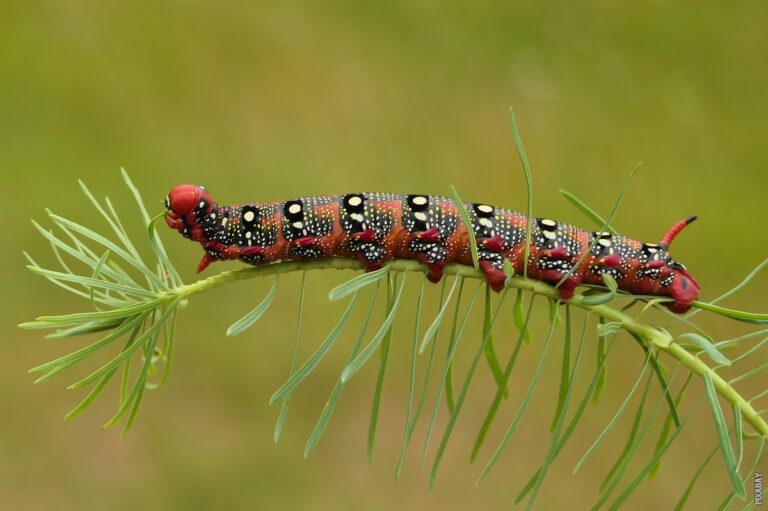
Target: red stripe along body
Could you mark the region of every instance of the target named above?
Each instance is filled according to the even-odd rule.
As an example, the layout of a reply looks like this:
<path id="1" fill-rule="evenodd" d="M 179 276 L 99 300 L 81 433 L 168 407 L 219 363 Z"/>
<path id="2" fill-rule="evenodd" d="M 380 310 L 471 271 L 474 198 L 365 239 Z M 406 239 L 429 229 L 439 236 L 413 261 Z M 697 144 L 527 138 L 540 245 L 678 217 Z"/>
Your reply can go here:
<path id="1" fill-rule="evenodd" d="M 308 260 L 334 256 L 360 259 L 369 270 L 378 268 L 393 258 L 416 259 L 427 264 L 429 281 L 439 282 L 445 265 L 451 263 L 472 264 L 468 232 L 453 202 L 449 198 L 427 195 L 404 195 L 381 193 L 356 193 L 339 196 L 310 197 L 278 202 L 219 206 L 204 188 L 193 185 L 180 185 L 171 190 L 166 203 L 168 225 L 204 247 L 206 252 L 197 270 L 201 271 L 215 260 L 237 259 L 250 264 L 264 264 L 281 260 Z M 674 301 L 667 304 L 673 312 L 684 313 L 698 297 L 700 287 L 683 266 L 668 256 L 669 245 L 682 228 L 696 218 L 692 217 L 675 224 L 657 244 L 645 243 L 619 235 L 586 231 L 545 218 L 536 218 L 533 222 L 527 272 L 528 277 L 552 284 L 558 283 L 581 259 L 579 266 L 558 288 L 564 299 L 572 297 L 575 287 L 582 284 L 603 285 L 602 273 L 611 274 L 621 289 L 630 293 L 671 297 Z M 527 218 L 521 213 L 480 203 L 465 203 L 478 245 L 480 267 L 494 291 L 502 289 L 506 278 L 502 265 L 504 257 L 508 259 L 517 273 L 522 275 Z"/>

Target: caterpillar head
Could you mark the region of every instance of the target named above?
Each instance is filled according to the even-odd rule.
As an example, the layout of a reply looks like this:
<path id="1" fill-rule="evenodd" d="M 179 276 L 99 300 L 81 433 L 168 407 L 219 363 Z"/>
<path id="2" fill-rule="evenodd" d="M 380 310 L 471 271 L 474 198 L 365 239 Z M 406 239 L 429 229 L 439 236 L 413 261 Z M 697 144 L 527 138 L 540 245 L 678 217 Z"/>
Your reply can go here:
<path id="1" fill-rule="evenodd" d="M 186 237 L 193 238 L 201 219 L 205 217 L 216 205 L 209 193 L 202 186 L 183 184 L 175 187 L 170 191 L 165 201 L 166 211 L 166 222 L 172 228 L 177 230 Z"/>
<path id="2" fill-rule="evenodd" d="M 666 261 L 667 275 L 664 279 L 672 279 L 668 289 L 669 296 L 673 298 L 674 302 L 666 304 L 669 309 L 676 313 L 683 313 L 689 310 L 693 302 L 698 298 L 700 291 L 700 286 L 697 282 L 690 274 L 685 266 L 668 257 Z M 680 231 L 696 219 L 695 215 L 686 219 L 679 221 L 670 228 L 659 243 L 659 246 L 665 251 L 667 251 L 671 243 Z"/>

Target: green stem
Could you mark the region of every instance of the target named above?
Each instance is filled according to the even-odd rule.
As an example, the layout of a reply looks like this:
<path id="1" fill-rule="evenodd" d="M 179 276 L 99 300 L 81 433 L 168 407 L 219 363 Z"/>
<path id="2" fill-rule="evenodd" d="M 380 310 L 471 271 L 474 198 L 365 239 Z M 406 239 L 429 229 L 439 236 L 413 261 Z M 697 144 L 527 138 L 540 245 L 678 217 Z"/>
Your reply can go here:
<path id="1" fill-rule="evenodd" d="M 620 311 L 606 305 L 589 305 L 582 302 L 586 297 L 577 293 L 573 298 L 561 303 L 568 303 L 594 313 L 610 321 L 619 323 L 623 329 L 642 338 L 648 346 L 653 345 L 664 351 L 695 373 L 701 376 L 708 372 L 719 394 L 726 400 L 740 409 L 744 418 L 762 436 L 768 441 L 768 425 L 748 401 L 741 396 L 732 386 L 701 360 L 673 342 L 672 336 L 667 332 L 639 322 Z M 327 269 L 348 270 L 359 270 L 365 268 L 361 262 L 349 259 L 330 258 L 311 261 L 293 261 L 226 271 L 194 283 L 174 288 L 166 293 L 162 298 L 184 298 L 224 284 L 252 278 L 298 271 Z M 507 280 L 507 287 L 520 289 L 551 298 L 560 299 L 558 290 L 543 282 L 516 276 Z M 470 266 L 452 264 L 445 267 L 445 274 L 480 279 L 484 279 L 484 274 Z M 425 267 L 416 260 L 394 260 L 389 263 L 390 271 L 401 272 L 411 271 L 424 273 Z"/>

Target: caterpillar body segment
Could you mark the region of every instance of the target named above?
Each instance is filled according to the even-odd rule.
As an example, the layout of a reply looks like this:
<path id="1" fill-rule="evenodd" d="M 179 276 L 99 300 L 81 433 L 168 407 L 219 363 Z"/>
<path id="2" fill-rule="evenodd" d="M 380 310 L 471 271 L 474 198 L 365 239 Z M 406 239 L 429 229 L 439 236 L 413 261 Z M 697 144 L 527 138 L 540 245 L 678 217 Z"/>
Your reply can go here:
<path id="1" fill-rule="evenodd" d="M 168 225 L 204 247 L 205 253 L 198 267 L 202 272 L 212 261 L 234 259 L 256 265 L 285 260 L 309 260 L 334 256 L 360 259 L 368 270 L 378 269 L 392 258 L 416 259 L 427 265 L 429 281 L 438 282 L 447 263 L 473 264 L 468 232 L 452 199 L 430 195 L 406 195 L 383 193 L 351 193 L 346 195 L 297 198 L 282 202 L 252 203 L 224 206 L 217 204 L 204 188 L 196 185 L 181 185 L 172 189 L 166 201 Z M 684 267 L 669 256 L 669 245 L 677 234 L 696 217 L 676 222 L 659 243 L 645 243 L 619 235 L 587 231 L 547 218 L 537 218 L 533 221 L 527 269 L 527 277 L 555 284 L 568 275 L 558 289 L 564 299 L 571 298 L 576 287 L 583 284 L 604 285 L 602 274 L 612 275 L 621 290 L 636 294 L 668 296 L 675 300 L 666 304 L 673 312 L 684 313 L 698 297 L 700 286 Z M 517 274 L 523 273 L 527 219 L 522 213 L 481 203 L 465 203 L 477 244 L 479 264 L 493 290 L 499 291 L 504 285 L 503 259 L 508 259 Z"/>

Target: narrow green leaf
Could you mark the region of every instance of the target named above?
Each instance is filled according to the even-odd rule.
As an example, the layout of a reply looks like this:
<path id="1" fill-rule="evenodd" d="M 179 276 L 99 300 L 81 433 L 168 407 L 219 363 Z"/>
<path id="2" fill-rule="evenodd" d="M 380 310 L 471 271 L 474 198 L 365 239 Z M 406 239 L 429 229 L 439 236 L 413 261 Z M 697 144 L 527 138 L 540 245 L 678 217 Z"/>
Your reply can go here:
<path id="1" fill-rule="evenodd" d="M 342 373 L 341 380 L 346 383 L 365 363 L 378 348 L 384 338 L 390 330 L 393 321 L 397 311 L 405 284 L 407 273 L 403 273 L 403 277 L 397 295 L 390 311 L 384 322 L 378 332 L 365 348 L 364 347 L 354 360 L 347 365 Z"/>
<path id="2" fill-rule="evenodd" d="M 158 259 L 161 269 L 165 270 L 170 278 L 173 285 L 176 286 L 180 286 L 182 282 L 181 278 L 177 271 L 170 261 L 164 249 L 161 244 L 156 228 L 158 222 L 165 219 L 165 213 L 161 213 L 152 219 L 147 226 L 147 230 L 150 241 L 150 244 Z M 166 276 L 164 275 L 160 275 L 161 279 L 165 280 Z"/>
<path id="3" fill-rule="evenodd" d="M 89 292 L 87 293 L 62 282 L 51 276 L 44 276 L 45 279 L 62 288 L 78 296 L 88 299 L 90 298 Z M 40 269 L 41 268 L 26 251 L 21 251 L 30 264 L 31 267 Z M 30 327 L 28 323 L 24 323 L 17 325 L 21 328 L 33 328 L 35 327 Z M 99 292 L 99 297 L 103 300 L 102 303 L 109 304 L 109 301 L 103 299 L 104 294 Z M 84 286 L 86 290 L 89 288 Z"/>
<path id="4" fill-rule="evenodd" d="M 435 354 L 437 350 L 437 343 L 433 340 L 426 367 L 423 378 L 423 383 L 418 403 L 411 419 L 407 430 L 408 432 L 405 443 L 409 444 L 411 440 L 417 424 L 425 405 L 435 359 Z M 440 296 L 438 304 L 438 313 L 443 307 L 445 302 L 446 280 L 443 279 L 441 287 Z M 422 457 L 422 465 L 425 458 L 425 453 Z M 407 450 L 407 445 L 403 448 Z M 438 331 L 435 331 L 435 337 Z"/>
<path id="5" fill-rule="evenodd" d="M 415 388 L 416 370 L 421 310 L 422 308 L 426 278 L 423 278 L 416 304 L 414 326 L 412 340 L 412 345 L 409 374 L 409 388 L 405 426 L 403 441 L 396 469 L 396 478 L 400 477 L 404 465 L 405 457 L 409 443 L 411 434 L 413 417 L 414 415 L 413 404 Z"/>
<path id="6" fill-rule="evenodd" d="M 598 368 L 582 398 L 568 425 L 559 440 L 554 454 L 552 459 L 554 460 L 564 447 L 575 430 L 585 411 L 592 395 L 597 381 Z M 514 502 L 520 502 L 532 489 L 542 470 L 542 466 L 540 466 L 519 493 Z M 589 314 L 587 314 L 582 331 L 582 339 L 586 336 L 587 326 L 588 326 Z M 608 348 L 608 353 L 614 344 L 611 343 Z"/>
<path id="7" fill-rule="evenodd" d="M 419 353 L 422 353 L 430 341 L 434 338 L 439 327 L 443 319 L 445 312 L 460 279 L 459 275 L 457 274 L 447 297 L 443 303 L 437 315 L 428 328 L 420 345 Z"/>
<path id="8" fill-rule="evenodd" d="M 711 460 L 720 448 L 717 445 L 710 453 L 694 474 L 687 486 L 681 497 L 678 501 L 673 511 L 683 511 L 686 503 L 701 474 Z M 657 462 L 657 466 L 659 466 Z"/>
<path id="9" fill-rule="evenodd" d="M 108 249 L 105 252 L 97 263 L 97 264 L 93 271 L 91 278 L 95 280 L 99 279 L 102 269 L 108 258 L 110 253 Z M 89 289 L 91 302 L 95 310 L 99 310 L 94 294 L 94 288 L 92 287 Z"/>
<path id="10" fill-rule="evenodd" d="M 478 251 L 473 224 L 470 218 L 464 203 L 459 196 L 454 186 L 451 186 L 451 198 L 463 222 L 467 232 L 472 256 L 473 265 L 475 269 L 479 269 Z"/>
<path id="11" fill-rule="evenodd" d="M 733 404 L 732 409 L 734 420 L 734 429 L 737 446 L 737 456 L 736 470 L 737 472 L 743 460 L 744 449 L 743 440 L 743 420 L 741 411 L 737 404 Z"/>
<path id="12" fill-rule="evenodd" d="M 608 222 L 581 200 L 571 193 L 561 188 L 559 192 L 573 205 L 593 221 L 596 225 L 604 227 L 604 230 L 613 234 L 618 234 L 616 230 Z"/>
<path id="13" fill-rule="evenodd" d="M 505 286 L 507 286 L 512 278 L 515 276 L 515 271 L 510 262 L 508 258 L 503 258 L 503 269 L 506 275 Z"/>
<path id="14" fill-rule="evenodd" d="M 134 351 L 140 347 L 160 329 L 167 318 L 174 310 L 178 304 L 179 299 L 174 299 L 162 313 L 156 321 L 152 323 L 149 327 L 139 338 L 134 344 L 128 347 L 110 361 L 88 376 L 69 386 L 68 388 L 79 388 L 89 384 L 119 365 L 130 356 Z"/>
<path id="15" fill-rule="evenodd" d="M 503 371 L 494 348 L 493 337 L 490 333 L 491 321 L 491 301 L 490 286 L 486 284 L 485 291 L 485 302 L 483 326 L 483 337 L 489 336 L 485 349 L 485 356 L 497 385 L 501 385 L 503 380 Z M 505 387 L 504 397 L 507 398 L 508 392 Z"/>
<path id="16" fill-rule="evenodd" d="M 710 359 L 718 365 L 729 366 L 731 365 L 731 361 L 721 353 L 713 343 L 708 339 L 696 333 L 686 333 L 677 337 L 688 339 L 692 341 L 700 348 L 707 353 Z"/>
<path id="17" fill-rule="evenodd" d="M 495 395 L 475 440 L 470 456 L 470 463 L 474 463 L 479 451 L 482 446 L 504 396 L 504 391 L 507 387 L 509 379 L 513 370 L 528 329 L 534 302 L 535 295 L 533 295 L 526 314 L 519 328 L 519 334 L 513 351 L 505 367 L 501 384 L 498 385 Z"/>
<path id="18" fill-rule="evenodd" d="M 550 321 L 550 326 L 546 341 L 538 364 L 528 389 L 510 425 L 497 449 L 484 469 L 478 479 L 478 483 L 483 479 L 498 461 L 511 440 L 521 419 L 536 388 L 543 368 L 544 362 L 548 353 L 550 344 L 556 325 L 555 321 Z"/>
<path id="19" fill-rule="evenodd" d="M 271 304 L 276 294 L 279 283 L 279 273 L 275 277 L 272 287 L 266 296 L 259 305 L 228 327 L 226 334 L 228 336 L 233 336 L 238 335 L 250 327 L 264 314 Z"/>
<path id="20" fill-rule="evenodd" d="M 622 201 L 624 195 L 627 190 L 634 175 L 642 163 L 638 162 L 628 175 L 624 182 L 615 202 L 612 210 L 600 231 L 605 231 L 613 220 L 614 217 Z M 588 257 L 592 250 L 599 240 L 600 236 L 595 236 L 587 249 L 583 253 L 577 261 L 571 268 L 558 282 L 555 286 L 557 288 L 564 282 L 580 267 L 584 260 Z"/>
<path id="21" fill-rule="evenodd" d="M 530 167 L 517 124 L 513 109 L 511 107 L 508 111 L 508 115 L 513 138 L 524 172 L 526 185 L 527 205 L 526 212 L 527 218 L 526 235 L 523 256 L 523 276 L 527 279 L 533 220 L 533 202 L 532 177 Z"/>
<path id="22" fill-rule="evenodd" d="M 709 372 L 704 372 L 704 380 L 706 393 L 712 413 L 720 445 L 720 449 L 723 456 L 731 483 L 735 492 L 742 500 L 746 499 L 746 488 L 738 472 L 737 462 L 730 442 L 724 416 L 717 395 L 713 380 Z"/>
<path id="23" fill-rule="evenodd" d="M 47 338 L 57 338 L 59 339 L 99 332 L 112 329 L 121 324 L 124 320 L 124 318 L 115 318 L 102 321 L 95 321 L 83 323 L 70 328 L 65 329 L 50 333 L 45 336 Z"/>
<path id="24" fill-rule="evenodd" d="M 605 335 L 598 335 L 597 354 L 597 367 L 599 368 L 597 374 L 597 380 L 592 398 L 592 401 L 596 403 L 598 401 L 606 382 L 607 374 L 607 365 L 605 363 L 607 336 Z M 598 321 L 599 321 L 598 333 L 600 331 L 600 327 L 604 327 L 605 323 L 605 319 L 601 316 Z"/>
<path id="25" fill-rule="evenodd" d="M 614 502 L 609 506 L 609 511 L 617 511 L 621 509 L 624 503 L 643 481 L 647 475 L 659 462 L 661 458 L 666 452 L 682 429 L 682 427 L 676 430 L 665 444 L 651 459 L 646 465 L 630 483 Z M 688 414 L 682 424 L 686 424 L 694 414 Z"/>
<path id="26" fill-rule="evenodd" d="M 380 365 L 375 388 L 369 424 L 367 451 L 369 463 L 373 463 L 373 452 L 379 412 L 390 347 L 392 328 L 391 322 L 382 341 L 380 351 Z M 389 317 L 392 314 L 394 305 L 394 289 L 397 284 L 397 275 L 390 275 L 387 280 L 387 300 L 386 304 L 385 317 Z"/>
<path id="27" fill-rule="evenodd" d="M 531 338 L 530 332 L 528 329 L 524 329 L 523 326 L 525 322 L 525 316 L 523 313 L 523 301 L 524 295 L 522 290 L 518 288 L 517 293 L 516 300 L 513 311 L 513 318 L 518 332 L 524 332 L 524 339 L 526 343 L 531 343 Z"/>
<path id="28" fill-rule="evenodd" d="M 604 337 L 613 334 L 618 333 L 622 328 L 622 324 L 618 322 L 607 322 L 609 323 L 600 322 L 597 331 L 599 336 Z"/>
<path id="29" fill-rule="evenodd" d="M 160 260 L 163 261 L 173 280 L 177 287 L 183 283 L 178 273 L 168 260 L 167 253 L 159 236 L 156 230 L 150 230 L 150 244 Z M 141 214 L 145 225 L 149 226 L 151 222 L 149 214 L 146 209 L 138 188 L 134 185 L 125 169 L 121 167 L 121 173 L 124 181 L 133 195 Z"/>
<path id="30" fill-rule="evenodd" d="M 73 257 L 84 264 L 94 269 L 99 258 L 93 258 L 74 248 L 62 241 L 51 232 L 43 227 L 33 220 L 32 224 L 50 243 L 53 248 L 57 258 L 66 272 L 72 274 L 72 270 L 66 264 L 59 253 L 60 250 Z M 117 281 L 129 286 L 137 286 L 136 282 L 127 275 L 122 274 L 108 267 L 104 270 L 104 274 Z M 109 264 L 115 264 L 111 260 Z"/>
<path id="31" fill-rule="evenodd" d="M 80 188 L 95 208 L 107 222 L 123 244 L 128 252 L 137 260 L 141 260 L 142 259 L 126 234 L 115 222 L 93 195 L 82 180 L 78 180 Z"/>
<path id="32" fill-rule="evenodd" d="M 768 314 L 753 313 L 726 308 L 714 305 L 710 303 L 698 301 L 694 301 L 692 306 L 701 309 L 706 310 L 725 317 L 739 321 L 757 325 L 768 324 Z"/>
<path id="33" fill-rule="evenodd" d="M 736 364 L 742 361 L 751 357 L 753 353 L 754 353 L 761 349 L 768 341 L 768 337 L 766 337 L 749 349 L 737 357 L 732 360 L 732 365 Z"/>
<path id="34" fill-rule="evenodd" d="M 492 329 L 501 309 L 501 307 L 507 295 L 506 289 L 502 294 L 489 326 L 487 333 L 483 336 L 481 343 L 469 367 L 462 386 L 460 393 L 450 417 L 439 446 L 433 464 L 430 477 L 430 487 L 434 487 L 434 483 L 436 478 L 440 463 L 444 454 L 446 447 L 463 405 L 469 390 L 473 376 L 480 359 L 485 351 L 486 345 L 491 335 Z"/>
<path id="35" fill-rule="evenodd" d="M 30 373 L 47 371 L 46 374 L 37 379 L 35 383 L 46 381 L 54 375 L 89 357 L 97 351 L 101 349 L 142 323 L 149 313 L 145 312 L 124 320 L 121 326 L 105 337 L 98 341 L 73 352 L 33 368 L 29 370 Z"/>
<path id="36" fill-rule="evenodd" d="M 760 330 L 753 331 L 738 337 L 725 340 L 714 343 L 716 347 L 720 350 L 725 350 L 729 349 L 734 348 L 739 345 L 742 341 L 761 336 L 768 334 L 768 329 L 762 329 Z"/>
<path id="37" fill-rule="evenodd" d="M 663 396 L 658 399 L 643 426 L 634 437 L 629 450 L 622 454 L 620 464 L 615 471 L 611 482 L 605 490 L 601 492 L 599 499 L 590 509 L 590 511 L 596 511 L 602 507 L 605 502 L 609 499 L 622 479 L 628 467 L 631 460 L 635 458 L 637 450 L 645 436 L 654 422 L 664 400 Z"/>
<path id="38" fill-rule="evenodd" d="M 613 427 L 617 420 L 622 416 L 625 409 L 633 396 L 644 376 L 648 367 L 650 359 L 650 350 L 642 366 L 639 374 L 630 390 L 620 406 L 614 415 L 606 425 L 596 439 L 582 456 L 575 466 L 573 473 L 576 473 L 601 443 L 607 434 Z M 646 396 L 647 390 L 644 394 Z M 641 401 L 644 403 L 644 399 Z"/>
<path id="39" fill-rule="evenodd" d="M 760 442 L 756 450 L 756 453 L 754 461 L 744 480 L 745 485 L 747 478 L 753 477 L 757 467 L 764 457 L 763 452 L 762 453 L 765 440 L 764 436 L 760 436 Z M 726 499 L 721 504 L 718 508 L 718 511 L 724 511 L 729 508 L 736 496 L 736 492 L 732 491 Z M 742 509 L 751 509 L 754 505 L 754 499 L 748 506 Z"/>
<path id="40" fill-rule="evenodd" d="M 570 307 L 566 305 L 566 310 L 565 331 L 563 347 L 563 357 L 561 367 L 561 379 L 557 404 L 550 427 L 550 432 L 554 431 L 556 426 L 560 423 L 560 415 L 562 412 L 565 398 L 570 388 L 570 374 L 571 338 L 571 316 Z"/>
<path id="41" fill-rule="evenodd" d="M 27 268 L 34 273 L 47 277 L 62 281 L 80 284 L 88 288 L 94 287 L 113 290 L 136 296 L 153 298 L 157 296 L 155 292 L 136 287 L 131 287 L 115 283 L 101 279 L 95 279 L 78 275 L 74 275 L 41 268 L 29 265 Z"/>
<path id="42" fill-rule="evenodd" d="M 83 400 L 65 415 L 64 419 L 68 420 L 75 417 L 84 411 L 95 399 L 103 390 L 112 378 L 116 370 L 116 369 L 107 373 L 101 378 L 99 382 L 86 396 Z"/>
<path id="43" fill-rule="evenodd" d="M 634 416 L 631 428 L 623 450 L 600 484 L 599 491 L 603 492 L 615 478 L 620 478 L 623 473 L 622 469 L 631 460 L 630 455 L 635 452 L 636 441 L 639 443 L 637 436 L 640 428 L 652 380 L 652 375 L 649 375 L 641 398 Z"/>
<path id="44" fill-rule="evenodd" d="M 768 265 L 768 257 L 760 263 L 738 284 L 718 297 L 709 301 L 709 305 L 713 305 L 719 302 L 735 293 L 744 287 Z M 689 312 L 684 318 L 689 319 L 702 311 L 702 309 L 696 309 Z"/>
<path id="45" fill-rule="evenodd" d="M 304 363 L 300 368 L 289 377 L 287 381 L 274 392 L 270 399 L 270 405 L 283 398 L 292 391 L 314 370 L 317 365 L 332 347 L 349 319 L 349 317 L 358 299 L 359 294 L 356 292 L 351 299 L 347 308 L 332 331 L 318 348 Z"/>
<path id="46" fill-rule="evenodd" d="M 113 426 L 120 422 L 129 408 L 131 409 L 123 429 L 122 434 L 126 433 L 132 424 L 140 405 L 145 388 L 146 377 L 151 363 L 151 357 L 145 355 L 142 367 L 127 398 L 115 414 L 103 427 L 105 429 Z M 133 348 L 146 347 L 145 353 L 153 353 L 158 336 L 159 327 L 155 328 L 157 325 L 161 325 L 171 311 L 164 311 L 152 326 L 140 337 L 136 340 L 135 344 L 126 348 L 123 352 L 124 354 Z M 116 369 L 116 365 L 110 369 Z M 142 339 L 146 339 L 145 343 Z"/>
<path id="47" fill-rule="evenodd" d="M 453 367 L 452 360 L 447 359 L 451 352 L 446 353 L 446 367 L 447 369 L 445 381 L 445 392 L 446 404 L 449 412 L 452 412 L 454 407 L 453 376 Z M 459 315 L 465 280 L 462 278 L 459 288 L 454 312 L 452 320 L 449 345 L 453 345 L 457 332 Z"/>
<path id="48" fill-rule="evenodd" d="M 729 380 L 729 383 L 733 384 L 753 376 L 758 373 L 763 371 L 768 368 L 768 362 L 756 367 L 740 375 Z"/>
<path id="49" fill-rule="evenodd" d="M 329 294 L 329 299 L 332 301 L 337 301 L 366 286 L 377 282 L 384 277 L 388 275 L 390 268 L 388 264 L 378 270 L 361 274 L 333 288 Z"/>
<path id="50" fill-rule="evenodd" d="M 152 271 L 147 268 L 141 260 L 137 259 L 108 239 L 92 230 L 67 219 L 51 213 L 51 218 L 57 225 L 62 226 L 90 239 L 103 246 L 122 258 L 128 263 L 141 272 L 157 285 L 163 287 L 163 283 Z"/>
<path id="51" fill-rule="evenodd" d="M 672 428 L 674 422 L 673 417 L 670 412 L 666 418 L 654 450 L 654 454 L 660 451 L 666 443 Z M 686 393 L 688 387 L 693 377 L 694 373 L 692 372 L 688 374 L 688 375 L 684 383 L 681 387 L 675 399 L 675 406 L 679 407 Z M 651 470 L 649 473 L 649 478 L 653 476 L 660 467 L 660 460 Z"/>
<path id="52" fill-rule="evenodd" d="M 658 359 L 655 353 L 651 353 L 651 364 L 659 382 L 663 392 L 663 396 L 668 405 L 670 411 L 670 415 L 676 427 L 680 427 L 680 421 L 675 402 L 670 392 L 668 382 L 666 376 L 666 370 L 662 363 Z M 646 351 L 652 350 L 648 347 L 647 347 L 641 338 L 635 334 L 630 332 L 631 335 L 640 346 Z"/>
<path id="53" fill-rule="evenodd" d="M 572 394 L 575 386 L 576 376 L 584 345 L 587 322 L 589 314 L 587 314 L 582 332 L 573 366 L 566 389 L 561 410 L 559 411 L 553 432 L 551 441 L 545 459 L 537 473 L 534 484 L 531 489 L 531 496 L 526 506 L 526 511 L 531 509 L 536 499 L 536 497 L 550 466 L 559 451 L 559 442 L 562 429 L 569 406 Z M 570 344 L 570 312 L 566 308 L 566 324 L 568 327 L 566 335 L 567 343 Z M 515 500 L 516 505 L 520 500 Z"/>
<path id="54" fill-rule="evenodd" d="M 289 371 L 289 377 L 293 374 L 295 367 L 299 344 L 302 317 L 303 313 L 304 297 L 306 275 L 306 271 L 303 271 L 301 279 L 299 297 L 299 301 L 295 332 Z M 283 399 L 281 409 L 275 427 L 273 435 L 275 443 L 278 442 L 286 419 L 290 401 L 290 394 Z"/>
<path id="55" fill-rule="evenodd" d="M 155 310 L 159 306 L 175 298 L 167 296 L 163 296 L 158 298 L 117 309 L 72 314 L 57 316 L 42 316 L 38 318 L 36 322 L 30 323 L 33 327 L 46 327 L 50 328 L 71 325 L 79 325 L 85 322 L 99 321 L 126 318 L 142 312 Z"/>
<path id="56" fill-rule="evenodd" d="M 304 453 L 305 458 L 309 456 L 326 430 L 345 385 L 339 377 L 336 384 L 333 389 L 330 397 L 326 403 L 316 425 L 305 444 Z M 379 283 L 377 283 L 372 293 L 371 299 L 355 343 L 351 352 L 347 360 L 347 365 L 351 362 L 357 354 L 364 338 L 373 312 L 378 292 Z"/>
<path id="57" fill-rule="evenodd" d="M 439 382 L 430 420 L 427 428 L 427 432 L 422 451 L 422 458 L 421 467 L 423 471 L 426 460 L 426 455 L 431 439 L 439 408 L 440 400 L 445 389 L 448 376 L 454 357 L 464 330 L 472 310 L 476 299 L 482 284 L 481 282 L 476 288 L 467 307 L 459 329 L 456 335 L 451 337 L 448 349 L 445 368 L 442 377 Z"/>
<path id="58" fill-rule="evenodd" d="M 171 316 L 169 321 L 166 322 L 165 327 L 165 342 L 164 346 L 165 358 L 165 364 L 160 381 L 160 385 L 164 384 L 167 380 L 171 372 L 174 351 L 175 337 L 175 330 L 177 315 L 177 311 L 174 311 Z"/>

